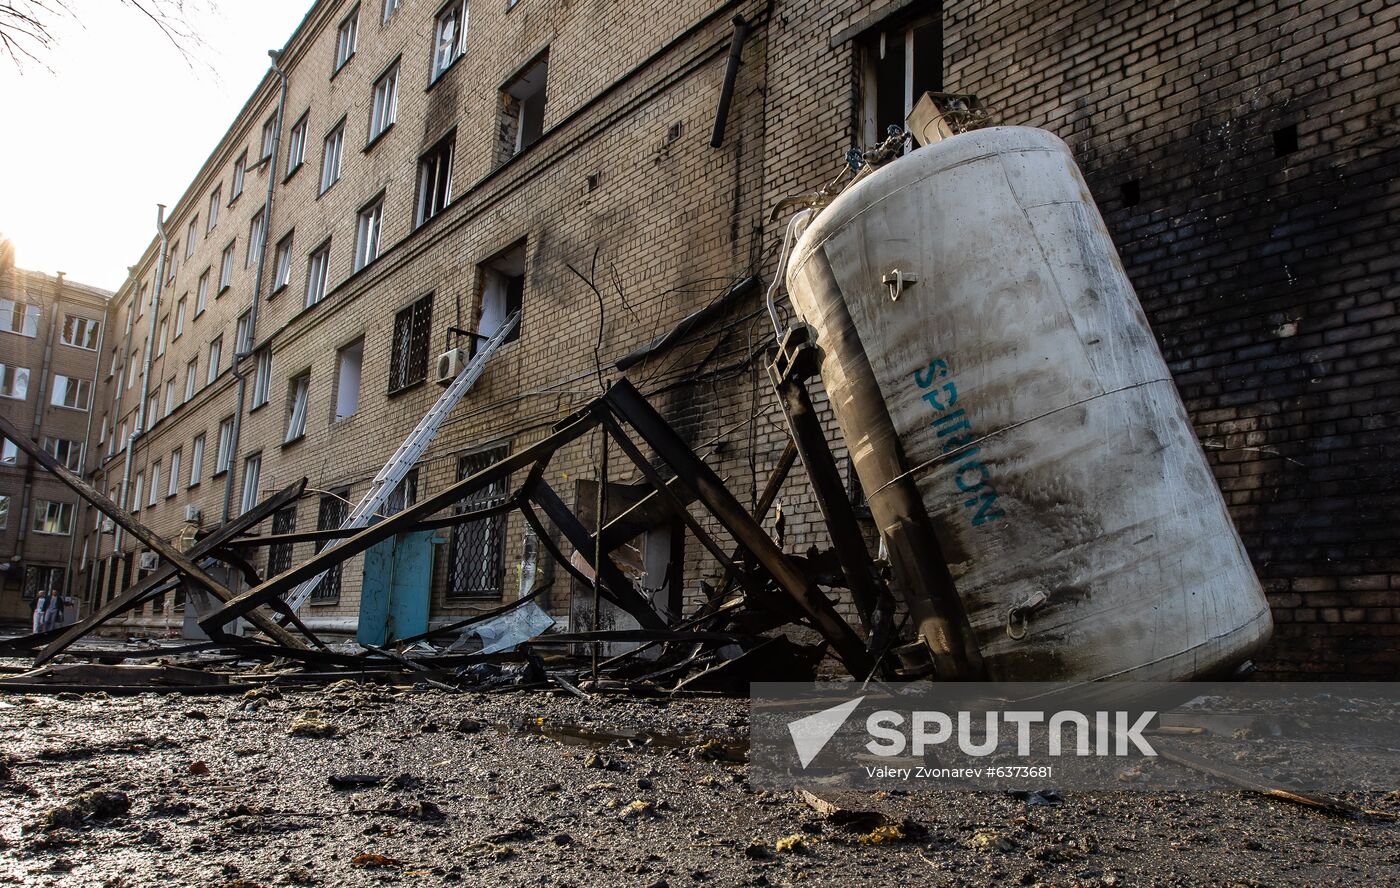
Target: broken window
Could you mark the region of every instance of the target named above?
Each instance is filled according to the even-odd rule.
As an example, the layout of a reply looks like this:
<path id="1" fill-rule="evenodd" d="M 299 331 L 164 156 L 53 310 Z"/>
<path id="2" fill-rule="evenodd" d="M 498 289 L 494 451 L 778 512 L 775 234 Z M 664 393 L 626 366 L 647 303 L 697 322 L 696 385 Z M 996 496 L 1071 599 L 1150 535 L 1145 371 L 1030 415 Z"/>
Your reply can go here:
<path id="1" fill-rule="evenodd" d="M 287 422 L 284 444 L 299 440 L 305 434 L 309 397 L 310 374 L 307 372 L 290 379 L 288 391 Z"/>
<path id="2" fill-rule="evenodd" d="M 401 390 L 426 379 L 431 333 L 432 294 L 427 294 L 411 305 L 399 311 L 395 317 L 390 366 L 389 393 Z"/>
<path id="3" fill-rule="evenodd" d="M 361 210 L 358 215 L 355 262 L 355 270 L 358 271 L 374 261 L 378 256 L 384 206 L 384 198 L 382 193 L 378 198 Z"/>
<path id="4" fill-rule="evenodd" d="M 503 588 L 506 518 L 503 513 L 453 526 L 451 547 L 446 596 L 449 601 L 479 598 L 500 598 Z M 502 504 L 508 495 L 508 478 L 503 478 L 458 501 L 454 508 L 455 513 L 459 514 Z M 462 456 L 459 460 L 457 478 L 463 480 L 508 456 L 508 446 L 502 445 Z"/>
<path id="5" fill-rule="evenodd" d="M 323 145 L 323 158 L 321 171 L 320 192 L 324 193 L 340 179 L 344 137 L 344 118 L 326 135 Z"/>
<path id="6" fill-rule="evenodd" d="M 328 241 L 309 255 L 308 262 L 307 284 L 304 305 L 308 308 L 318 303 L 324 298 L 326 286 L 329 262 L 330 242 Z"/>
<path id="7" fill-rule="evenodd" d="M 260 482 L 261 456 L 260 451 L 245 458 L 242 495 L 240 507 L 240 514 L 246 513 L 256 506 L 258 502 L 258 491 Z"/>
<path id="8" fill-rule="evenodd" d="M 481 295 L 481 307 L 477 330 L 481 336 L 493 336 L 511 313 L 522 309 L 525 275 L 526 243 L 521 241 L 484 262 L 480 267 Z M 517 325 L 503 342 L 511 342 L 519 338 L 521 325 Z M 471 350 L 474 355 L 479 340 L 473 339 Z"/>
<path id="9" fill-rule="evenodd" d="M 543 132 L 548 66 L 547 50 L 526 67 L 524 71 L 501 89 L 499 100 L 497 147 L 496 163 L 502 163 L 536 142 Z"/>
<path id="10" fill-rule="evenodd" d="M 209 354 L 206 378 L 206 384 L 211 384 L 215 381 L 219 374 L 222 355 L 222 335 L 218 335 L 210 342 L 209 349 Z"/>
<path id="11" fill-rule="evenodd" d="M 51 501 L 40 499 L 35 501 L 34 515 L 31 529 L 34 533 L 66 536 L 71 534 L 74 515 L 74 507 L 72 503 Z"/>
<path id="12" fill-rule="evenodd" d="M 942 90 L 942 35 L 940 19 L 935 14 L 873 32 L 865 42 L 862 99 L 862 134 L 865 144 L 872 146 L 883 141 L 888 127 L 894 125 L 904 128 L 907 116 L 923 92 Z"/>
<path id="13" fill-rule="evenodd" d="M 468 23 L 469 6 L 466 0 L 453 0 L 436 16 L 434 32 L 434 47 L 431 79 L 435 81 L 463 54 Z"/>
<path id="14" fill-rule="evenodd" d="M 308 109 L 290 129 L 287 161 L 284 174 L 289 178 L 304 162 L 309 111 Z"/>
<path id="15" fill-rule="evenodd" d="M 90 405 L 91 384 L 89 380 L 55 374 L 53 378 L 53 386 L 50 401 L 52 406 L 86 411 Z"/>
<path id="16" fill-rule="evenodd" d="M 250 410 L 257 408 L 268 402 L 270 391 L 270 384 L 272 372 L 272 360 L 270 348 L 265 348 L 258 352 L 252 400 Z"/>
<path id="17" fill-rule="evenodd" d="M 368 141 L 372 142 L 396 122 L 397 88 L 399 65 L 396 60 L 374 84 L 368 131 Z"/>
<path id="18" fill-rule="evenodd" d="M 334 421 L 339 422 L 357 413 L 360 392 L 363 349 L 363 338 L 353 343 L 339 350 L 337 354 L 336 398 Z"/>
<path id="19" fill-rule="evenodd" d="M 228 471 L 231 467 L 232 455 L 234 417 L 230 416 L 221 421 L 219 428 L 218 441 L 214 474 L 218 475 Z"/>
<path id="20" fill-rule="evenodd" d="M 243 151 L 237 158 L 234 165 L 230 199 L 230 205 L 240 196 L 244 189 L 247 152 Z"/>
<path id="21" fill-rule="evenodd" d="M 236 239 L 228 243 L 222 254 L 219 281 L 219 292 L 221 293 L 229 288 L 231 284 L 234 267 Z"/>
<path id="22" fill-rule="evenodd" d="M 331 530 L 338 529 L 348 516 L 350 488 L 344 487 L 329 492 L 321 497 L 318 511 L 317 530 Z M 342 563 L 337 563 L 325 572 L 321 581 L 311 596 L 311 601 L 321 603 L 333 603 L 339 601 L 342 579 Z M 317 540 L 315 551 L 319 552 L 333 544 L 334 540 Z"/>
<path id="23" fill-rule="evenodd" d="M 38 306 L 10 299 L 0 299 L 0 330 L 13 333 L 32 338 L 36 337 L 41 310 Z"/>
<path id="24" fill-rule="evenodd" d="M 0 363 L 0 397 L 22 400 L 26 399 L 30 373 L 29 369 Z"/>
<path id="25" fill-rule="evenodd" d="M 64 345 L 89 350 L 96 350 L 101 324 L 98 320 L 69 315 L 65 317 L 61 341 Z"/>
<path id="26" fill-rule="evenodd" d="M 289 232 L 278 243 L 275 250 L 273 283 L 272 288 L 272 293 L 277 293 L 289 284 L 292 260 L 293 232 Z"/>
<path id="27" fill-rule="evenodd" d="M 294 544 L 289 542 L 274 543 L 269 547 L 266 576 L 270 578 L 278 575 L 291 568 Z M 290 534 L 296 531 L 296 505 L 292 504 L 276 511 L 272 518 L 271 534 L 276 535 Z"/>
<path id="28" fill-rule="evenodd" d="M 205 433 L 200 433 L 193 438 L 192 445 L 190 467 L 190 474 L 188 486 L 192 488 L 198 485 L 201 479 L 205 445 Z"/>
<path id="29" fill-rule="evenodd" d="M 356 50 L 359 7 L 356 6 L 337 28 L 337 39 L 334 71 L 338 72 L 353 56 Z"/>
<path id="30" fill-rule="evenodd" d="M 451 201 L 451 181 L 455 139 L 455 131 L 441 140 L 428 152 L 420 158 L 418 166 L 418 180 L 415 225 L 421 225 L 443 210 Z"/>
<path id="31" fill-rule="evenodd" d="M 81 471 L 82 465 L 82 442 L 50 436 L 45 436 L 44 449 L 69 471 L 77 473 Z"/>

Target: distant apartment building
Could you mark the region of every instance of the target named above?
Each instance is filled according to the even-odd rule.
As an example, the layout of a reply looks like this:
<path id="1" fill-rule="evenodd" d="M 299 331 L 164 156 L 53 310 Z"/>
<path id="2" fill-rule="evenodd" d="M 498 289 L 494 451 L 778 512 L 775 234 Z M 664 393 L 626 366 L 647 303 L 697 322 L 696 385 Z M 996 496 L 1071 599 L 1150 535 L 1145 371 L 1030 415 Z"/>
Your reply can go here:
<path id="1" fill-rule="evenodd" d="M 755 503 L 786 436 L 762 367 L 774 334 L 758 287 L 726 299 L 738 281 L 773 278 L 785 220 L 769 214 L 782 198 L 816 191 L 839 174 L 848 148 L 876 143 L 925 90 L 972 94 L 1004 123 L 1044 127 L 1067 140 L 1081 162 L 1274 606 L 1279 639 L 1264 661 L 1273 674 L 1338 675 L 1395 665 L 1400 609 L 1400 544 L 1395 521 L 1396 381 L 1395 142 L 1397 6 L 1359 0 L 1338 3 L 912 2 L 897 0 L 565 4 L 546 0 L 324 0 L 315 4 L 183 195 L 111 306 L 92 412 L 94 481 L 165 538 L 188 540 L 304 475 L 310 495 L 273 517 L 263 534 L 334 528 L 438 394 L 435 358 L 522 309 L 523 320 L 395 497 L 399 508 L 533 442 L 623 374 L 614 363 L 700 308 L 722 302 L 722 316 L 625 371 L 747 504 Z M 432 617 L 441 621 L 513 598 L 550 567 L 531 531 L 512 513 L 438 531 L 430 583 Z M 658 519 L 634 540 L 639 586 L 677 607 L 700 600 L 723 572 L 686 533 Z M 87 516 L 77 569 L 90 602 L 105 601 L 142 575 L 140 548 Z M 355 630 L 364 556 L 328 574 L 303 612 L 313 629 Z M 547 480 L 585 514 L 598 484 L 599 442 L 585 438 L 550 463 Z M 783 492 L 784 545 L 795 553 L 826 544 L 818 512 L 797 475 Z M 307 557 L 318 542 L 246 548 L 256 570 L 271 575 Z M 569 574 L 557 570 L 543 602 L 561 620 L 586 618 Z M 715 132 L 738 15 L 747 29 L 723 133 Z M 184 601 L 172 595 L 142 609 L 128 623 L 152 629 L 177 624 Z M 643 480 L 613 462 L 610 502 L 627 503 Z M 498 503 L 513 491 L 511 478 L 459 508 Z"/>
<path id="2" fill-rule="evenodd" d="M 8 244 L 0 240 L 0 413 L 72 471 L 82 474 L 90 467 L 89 441 L 99 352 L 104 338 L 108 291 L 13 266 Z M 79 525 L 94 514 L 78 496 L 29 458 L 13 441 L 0 437 L 0 622 L 27 622 L 36 596 L 47 589 L 82 598 L 82 586 L 75 583 L 74 572 L 84 568 L 84 545 L 90 544 Z"/>

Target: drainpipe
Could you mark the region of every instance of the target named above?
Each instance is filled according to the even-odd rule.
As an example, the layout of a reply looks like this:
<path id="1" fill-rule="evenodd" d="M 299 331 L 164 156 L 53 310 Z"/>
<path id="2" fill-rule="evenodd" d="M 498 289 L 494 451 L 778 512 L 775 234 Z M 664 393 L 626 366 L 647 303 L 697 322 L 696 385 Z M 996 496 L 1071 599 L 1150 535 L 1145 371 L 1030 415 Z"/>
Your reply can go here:
<path id="1" fill-rule="evenodd" d="M 107 321 L 105 306 L 99 331 L 93 375 L 90 382 L 90 393 L 88 409 L 88 417 L 80 453 L 79 475 L 84 477 L 88 475 L 87 469 L 89 455 L 88 444 L 91 440 L 91 428 L 97 404 L 98 381 L 101 368 Z M 73 586 L 73 558 L 76 546 L 77 526 L 75 521 L 75 532 L 70 538 L 68 561 L 69 568 L 65 585 L 65 595 L 71 595 Z M 100 547 L 101 537 L 100 532 L 94 536 L 94 565 L 96 562 L 96 553 Z"/>
<path id="2" fill-rule="evenodd" d="M 272 238 L 272 213 L 275 178 L 278 162 L 281 134 L 288 88 L 288 76 L 280 65 L 281 53 L 277 50 L 268 50 L 273 70 L 278 76 L 280 84 L 278 107 L 274 125 L 272 150 L 267 160 L 267 186 L 263 211 L 264 219 L 263 241 L 259 248 L 254 287 L 249 314 L 249 345 L 257 342 L 257 323 L 266 262 L 267 246 Z M 244 356 L 235 343 L 232 372 L 238 382 L 237 395 L 237 408 L 231 433 L 229 469 L 226 473 L 222 521 L 227 522 L 230 518 L 241 432 L 241 422 L 245 407 L 247 376 L 239 367 Z"/>
<path id="3" fill-rule="evenodd" d="M 712 134 L 711 147 L 717 149 L 723 146 L 725 129 L 739 69 L 742 63 L 742 52 L 744 44 L 751 31 L 752 27 L 741 14 L 736 14 L 732 20 L 734 31 Z"/>
<path id="4" fill-rule="evenodd" d="M 150 377 L 153 361 L 154 343 L 157 330 L 157 317 L 165 274 L 168 249 L 168 239 L 164 221 L 165 204 L 158 204 L 157 226 L 161 246 L 158 256 L 157 273 L 149 307 L 150 316 L 147 341 L 144 348 L 143 375 L 140 400 L 138 404 L 136 423 L 126 443 L 126 463 L 123 474 L 122 497 L 122 507 L 130 510 L 130 503 L 126 503 L 135 443 L 144 434 L 147 418 L 146 414 L 150 395 Z M 117 540 L 119 546 L 121 538 L 119 529 Z"/>
<path id="5" fill-rule="evenodd" d="M 32 437 L 42 446 L 45 408 L 50 388 L 49 382 L 55 338 L 58 329 L 57 310 L 61 297 L 63 276 L 60 272 L 57 282 L 58 291 L 49 312 L 49 322 L 41 368 L 36 387 L 36 397 L 32 425 Z M 23 560 L 31 519 L 35 461 L 31 457 L 26 462 L 22 492 L 19 525 L 13 562 L 19 565 Z"/>

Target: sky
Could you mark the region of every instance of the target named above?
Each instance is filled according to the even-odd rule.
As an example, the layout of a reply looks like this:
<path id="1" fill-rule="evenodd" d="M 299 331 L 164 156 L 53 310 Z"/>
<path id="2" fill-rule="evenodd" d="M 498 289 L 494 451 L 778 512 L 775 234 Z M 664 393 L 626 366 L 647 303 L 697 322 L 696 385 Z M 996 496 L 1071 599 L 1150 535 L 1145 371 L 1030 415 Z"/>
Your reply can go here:
<path id="1" fill-rule="evenodd" d="M 156 204 L 173 207 L 269 67 L 267 50 L 283 46 L 312 4 L 312 0 L 187 0 L 189 24 L 204 44 L 191 47 L 189 62 L 143 14 L 114 0 L 68 0 L 76 18 L 53 20 L 54 44 L 19 70 L 6 58 L 0 58 L 0 234 L 14 242 L 18 267 L 53 274 L 62 270 L 72 280 L 115 291 L 156 233 Z"/>

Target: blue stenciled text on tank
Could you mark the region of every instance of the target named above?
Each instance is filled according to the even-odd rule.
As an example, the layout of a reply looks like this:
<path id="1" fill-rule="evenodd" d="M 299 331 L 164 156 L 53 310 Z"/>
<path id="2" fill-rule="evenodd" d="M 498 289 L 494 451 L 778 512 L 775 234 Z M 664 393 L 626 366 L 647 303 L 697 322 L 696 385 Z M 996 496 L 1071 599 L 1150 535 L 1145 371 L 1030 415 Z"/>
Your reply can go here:
<path id="1" fill-rule="evenodd" d="M 950 378 L 949 362 L 941 358 L 933 358 L 925 368 L 915 368 L 914 379 L 919 388 L 928 390 L 921 396 L 937 414 L 930 424 L 935 430 L 945 455 L 955 452 L 953 480 L 958 491 L 969 496 L 962 505 L 972 511 L 971 524 L 976 527 L 1005 517 L 1004 510 L 996 506 L 998 494 L 992 482 L 991 469 L 976 457 L 981 453 L 981 447 L 970 446 L 977 437 L 963 407 L 958 407 L 959 395 L 955 380 Z"/>

